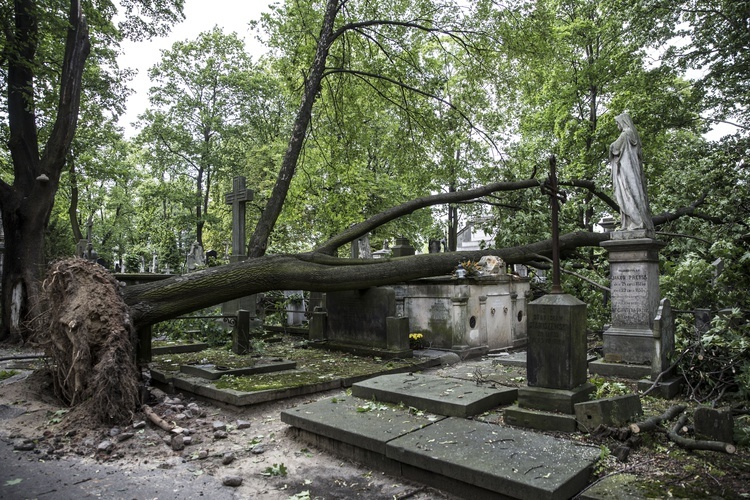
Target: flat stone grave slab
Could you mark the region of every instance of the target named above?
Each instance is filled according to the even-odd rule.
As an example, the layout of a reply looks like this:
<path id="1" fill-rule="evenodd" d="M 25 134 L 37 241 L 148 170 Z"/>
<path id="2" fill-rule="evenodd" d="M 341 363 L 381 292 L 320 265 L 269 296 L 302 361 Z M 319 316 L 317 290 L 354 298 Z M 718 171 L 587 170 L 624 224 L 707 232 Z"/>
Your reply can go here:
<path id="1" fill-rule="evenodd" d="M 352 384 L 352 395 L 361 398 L 400 404 L 437 414 L 464 418 L 482 413 L 498 406 L 514 402 L 517 398 L 517 389 L 511 388 L 495 389 L 477 386 L 475 382 L 423 374 L 408 373 L 383 375 Z"/>
<path id="2" fill-rule="evenodd" d="M 587 485 L 592 468 L 600 453 L 599 448 L 527 431 L 470 420 L 448 418 L 389 442 L 386 448 L 387 458 L 513 498 L 530 499 L 560 499 L 573 497 Z"/>
<path id="3" fill-rule="evenodd" d="M 297 362 L 279 359 L 268 360 L 256 359 L 252 366 L 233 368 L 212 364 L 180 365 L 180 372 L 190 375 L 210 380 L 215 380 L 224 375 L 235 375 L 239 376 L 296 369 Z"/>
<path id="4" fill-rule="evenodd" d="M 362 448 L 385 456 L 387 442 L 444 418 L 436 415 L 419 414 L 391 405 L 345 396 L 324 399 L 280 412 L 282 422 L 314 434 Z"/>
<path id="5" fill-rule="evenodd" d="M 199 352 L 208 349 L 209 345 L 203 342 L 195 342 L 195 343 L 154 346 L 151 349 L 152 355 L 173 354 Z"/>

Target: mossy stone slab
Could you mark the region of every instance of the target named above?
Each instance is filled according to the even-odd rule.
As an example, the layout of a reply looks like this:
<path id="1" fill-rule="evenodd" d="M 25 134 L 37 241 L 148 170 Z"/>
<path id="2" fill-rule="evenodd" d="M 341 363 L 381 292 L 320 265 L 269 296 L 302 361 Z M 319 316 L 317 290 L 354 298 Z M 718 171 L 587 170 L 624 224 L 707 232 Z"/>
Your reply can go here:
<path id="1" fill-rule="evenodd" d="M 282 422 L 309 432 L 346 443 L 353 446 L 385 455 L 388 442 L 410 432 L 420 429 L 444 418 L 436 415 L 420 414 L 395 406 L 361 399 L 354 397 L 345 396 L 324 399 L 280 412 Z"/>
<path id="2" fill-rule="evenodd" d="M 216 380 L 225 375 L 233 375 L 237 376 L 276 372 L 279 371 L 296 369 L 297 364 L 295 361 L 281 360 L 276 361 L 270 360 L 271 361 L 259 362 L 251 366 L 235 368 L 223 368 L 213 364 L 197 365 L 180 365 L 180 372 L 209 380 Z"/>

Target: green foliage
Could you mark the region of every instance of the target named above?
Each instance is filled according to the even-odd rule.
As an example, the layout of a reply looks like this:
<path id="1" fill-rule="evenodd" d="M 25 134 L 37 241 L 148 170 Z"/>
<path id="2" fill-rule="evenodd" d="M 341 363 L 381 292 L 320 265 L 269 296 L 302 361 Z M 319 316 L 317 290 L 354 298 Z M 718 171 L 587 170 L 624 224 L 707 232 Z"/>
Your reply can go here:
<path id="1" fill-rule="evenodd" d="M 728 314 L 721 314 L 714 317 L 709 330 L 704 333 L 680 331 L 676 341 L 676 352 L 682 353 L 678 367 L 687 382 L 690 397 L 699 402 L 715 402 L 728 398 L 736 398 L 741 401 L 746 401 L 750 396 L 750 325 L 745 314 L 740 310 L 735 308 Z"/>
<path id="2" fill-rule="evenodd" d="M 735 425 L 734 440 L 737 445 L 746 447 L 750 445 L 750 415 L 742 415 L 735 417 Z"/>
<path id="3" fill-rule="evenodd" d="M 616 396 L 631 394 L 631 391 L 625 383 L 609 381 L 602 377 L 597 377 L 595 376 L 590 378 L 590 382 L 595 385 L 596 391 L 591 396 L 592 400 L 615 397 Z"/>
<path id="4" fill-rule="evenodd" d="M 159 338 L 176 342 L 185 342 L 202 341 L 208 343 L 211 347 L 225 345 L 230 339 L 230 332 L 221 321 L 221 311 L 212 308 L 196 312 L 196 316 L 216 316 L 216 318 L 195 318 L 175 319 L 154 324 L 152 333 L 155 338 Z"/>
<path id="5" fill-rule="evenodd" d="M 608 461 L 609 462 L 612 455 L 610 450 L 607 446 L 602 444 L 600 447 L 600 451 L 598 459 L 595 467 L 594 468 L 594 474 L 597 476 L 601 475 L 606 470 L 609 465 Z"/>
<path id="6" fill-rule="evenodd" d="M 280 477 L 286 476 L 288 472 L 287 467 L 283 463 L 275 464 L 275 463 L 270 466 L 266 467 L 262 473 L 262 475 L 267 476 Z"/>
<path id="7" fill-rule="evenodd" d="M 19 373 L 18 371 L 14 370 L 0 370 L 0 381 L 7 379 Z"/>

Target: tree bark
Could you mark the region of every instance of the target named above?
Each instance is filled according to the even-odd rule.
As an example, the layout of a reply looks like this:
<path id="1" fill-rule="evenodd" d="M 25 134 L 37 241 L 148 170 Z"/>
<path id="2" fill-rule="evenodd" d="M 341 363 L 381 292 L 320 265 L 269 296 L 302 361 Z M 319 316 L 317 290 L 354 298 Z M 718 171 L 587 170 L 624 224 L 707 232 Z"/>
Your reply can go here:
<path id="1" fill-rule="evenodd" d="M 290 140 L 280 168 L 276 183 L 252 235 L 248 247 L 249 258 L 264 256 L 269 238 L 284 205 L 311 118 L 313 105 L 319 92 L 330 47 L 340 33 L 334 33 L 334 22 L 342 3 L 340 0 L 327 0 L 323 21 L 314 59 L 305 83 L 303 96 L 295 119 Z"/>
<path id="2" fill-rule="evenodd" d="M 5 259 L 2 288 L 2 329 L 0 339 L 22 340 L 37 316 L 41 278 L 45 268 L 44 249 L 44 236 L 51 212 L 61 173 L 73 138 L 77 123 L 84 65 L 90 49 L 87 26 L 79 0 L 71 0 L 69 15 L 70 26 L 67 34 L 56 117 L 42 157 L 39 152 L 34 100 L 34 66 L 38 38 L 36 12 L 38 8 L 34 0 L 16 0 L 14 4 L 15 30 L 6 34 L 9 49 L 15 54 L 8 61 L 8 120 L 10 136 L 8 144 L 14 168 L 13 185 L 0 180 L 0 208 L 6 240 Z"/>
<path id="3" fill-rule="evenodd" d="M 668 421 L 674 418 L 687 408 L 685 405 L 675 405 L 667 409 L 662 415 L 653 416 L 642 422 L 630 424 L 629 429 L 635 434 L 642 432 L 646 432 L 654 429 L 661 424 L 662 421 Z"/>
<path id="4" fill-rule="evenodd" d="M 408 280 L 451 273 L 459 261 L 478 260 L 484 255 L 497 255 L 510 264 L 527 262 L 541 255 L 550 255 L 552 246 L 551 239 L 536 243 L 503 249 L 491 249 L 463 252 L 424 254 L 408 257 L 382 260 L 342 259 L 319 253 L 292 255 L 269 255 L 151 283 L 126 287 L 123 291 L 125 302 L 130 306 L 135 327 L 144 326 L 240 297 L 271 290 L 284 289 L 301 289 L 311 291 L 331 291 L 357 289 L 393 284 Z M 560 237 L 561 250 L 569 250 L 583 246 L 596 246 L 610 236 L 605 233 L 575 232 Z"/>

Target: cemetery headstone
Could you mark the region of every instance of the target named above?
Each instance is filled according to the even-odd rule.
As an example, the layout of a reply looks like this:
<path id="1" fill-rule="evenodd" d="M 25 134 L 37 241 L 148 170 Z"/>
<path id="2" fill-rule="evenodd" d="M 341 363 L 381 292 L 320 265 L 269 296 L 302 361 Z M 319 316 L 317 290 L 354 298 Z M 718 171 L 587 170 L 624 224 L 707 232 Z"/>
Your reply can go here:
<path id="1" fill-rule="evenodd" d="M 246 188 L 246 177 L 236 175 L 233 179 L 233 190 L 225 195 L 225 203 L 232 206 L 232 254 L 229 259 L 231 263 L 241 262 L 247 258 L 246 251 L 246 203 L 253 200 L 253 191 Z M 256 318 L 258 314 L 257 296 L 254 295 L 222 303 L 222 313 L 226 315 L 235 315 L 240 309 L 249 311 L 251 318 Z"/>
<path id="2" fill-rule="evenodd" d="M 586 304 L 571 295 L 563 293 L 560 283 L 559 254 L 558 204 L 563 197 L 557 186 L 556 163 L 553 156 L 550 160 L 550 175 L 544 190 L 549 194 L 552 214 L 552 233 L 553 277 L 552 292 L 528 304 L 528 321 L 527 386 L 519 388 L 518 405 L 506 409 L 504 415 L 505 421 L 512 425 L 548 430 L 574 432 L 577 428 L 574 405 L 587 399 L 596 388 L 587 379 L 587 369 Z"/>
<path id="3" fill-rule="evenodd" d="M 610 267 L 610 285 L 612 320 L 611 325 L 603 334 L 604 359 L 592 363 L 589 368 L 592 373 L 608 376 L 618 376 L 634 379 L 648 377 L 654 382 L 667 367 L 674 348 L 674 324 L 669 303 L 661 300 L 659 286 L 659 252 L 666 244 L 655 239 L 653 223 L 649 212 L 647 192 L 642 167 L 641 140 L 628 114 L 624 113 L 615 118 L 622 135 L 610 146 L 610 162 L 616 198 L 621 210 L 620 229 L 612 231 L 610 240 L 602 242 L 601 246 L 607 250 Z M 676 381 L 662 376 L 659 393 L 669 398 L 679 387 Z M 651 385 L 647 380 L 640 386 Z"/>
<path id="4" fill-rule="evenodd" d="M 233 190 L 225 195 L 225 203 L 232 206 L 232 256 L 235 262 L 243 260 L 246 255 L 245 251 L 246 221 L 246 203 L 253 200 L 254 195 L 252 190 L 246 188 L 246 178 L 243 176 L 235 176 L 233 179 Z"/>
<path id="5" fill-rule="evenodd" d="M 330 292 L 326 294 L 326 312 L 317 309 L 313 314 L 310 330 L 311 340 L 325 340 L 325 347 L 360 354 L 375 355 L 387 358 L 412 356 L 412 352 L 409 346 L 409 327 L 408 318 L 396 316 L 395 291 L 389 287 L 377 287 L 360 290 Z"/>
<path id="6" fill-rule="evenodd" d="M 286 304 L 285 308 L 286 314 L 286 324 L 289 326 L 298 326 L 303 324 L 306 319 L 306 302 L 302 290 L 285 290 L 283 292 Z"/>
<path id="7" fill-rule="evenodd" d="M 408 239 L 403 237 L 398 237 L 395 244 L 392 249 L 392 257 L 399 257 L 415 255 L 415 247 L 411 246 Z"/>
<path id="8" fill-rule="evenodd" d="M 205 261 L 202 247 L 198 241 L 195 241 L 191 246 L 191 248 L 187 255 L 186 261 L 186 265 L 187 271 L 193 271 L 202 266 L 205 265 Z M 154 268 L 156 264 L 154 256 Z"/>

